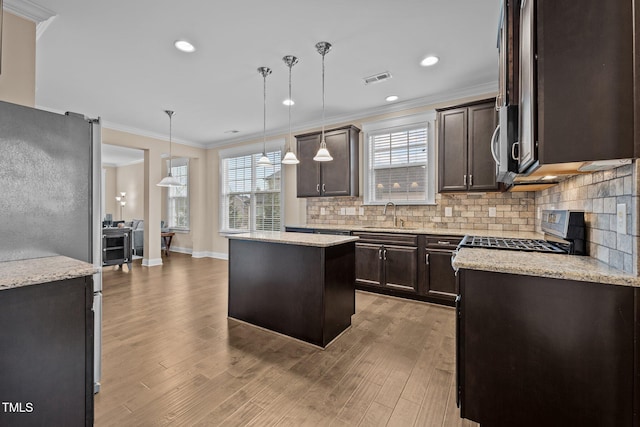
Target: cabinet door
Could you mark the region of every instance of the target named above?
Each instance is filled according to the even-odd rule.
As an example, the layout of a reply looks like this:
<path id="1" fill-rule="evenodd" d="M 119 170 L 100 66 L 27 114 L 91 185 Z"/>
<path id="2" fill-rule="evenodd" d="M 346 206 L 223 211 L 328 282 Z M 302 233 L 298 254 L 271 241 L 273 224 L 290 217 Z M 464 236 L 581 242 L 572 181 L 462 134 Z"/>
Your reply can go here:
<path id="1" fill-rule="evenodd" d="M 391 287 L 412 292 L 417 293 L 418 289 L 417 259 L 418 251 L 417 247 L 389 246 L 384 246 L 383 253 L 385 276 L 385 285 Z"/>
<path id="2" fill-rule="evenodd" d="M 351 180 L 352 173 L 351 166 L 350 133 L 348 129 L 325 133 L 325 139 L 329 152 L 333 158 L 333 161 L 321 163 L 321 193 L 325 196 L 345 196 L 352 195 Z"/>
<path id="3" fill-rule="evenodd" d="M 468 155 L 467 148 L 467 108 L 459 108 L 443 111 L 438 113 L 439 129 L 438 137 L 439 180 L 439 191 L 467 191 L 467 172 L 468 166 L 467 159 Z"/>
<path id="4" fill-rule="evenodd" d="M 427 295 L 447 300 L 454 301 L 458 292 L 458 284 L 457 277 L 451 265 L 451 258 L 452 252 L 448 250 L 441 250 L 427 249 L 425 257 L 426 267 L 426 273 Z"/>
<path id="5" fill-rule="evenodd" d="M 470 106 L 468 110 L 468 138 L 469 164 L 468 168 L 469 174 L 467 181 L 470 190 L 494 190 L 498 188 L 496 180 L 496 164 L 491 154 L 491 139 L 494 131 L 497 125 L 497 116 L 494 103 L 488 103 Z"/>
<path id="6" fill-rule="evenodd" d="M 382 246 L 377 244 L 356 243 L 355 256 L 356 266 L 355 270 L 356 278 L 356 283 L 381 286 L 382 284 L 382 262 L 381 257 Z"/>
<path id="7" fill-rule="evenodd" d="M 320 139 L 319 135 L 307 135 L 297 139 L 297 154 L 300 162 L 297 166 L 297 197 L 311 197 L 320 196 L 320 164 L 313 159 L 319 147 Z"/>

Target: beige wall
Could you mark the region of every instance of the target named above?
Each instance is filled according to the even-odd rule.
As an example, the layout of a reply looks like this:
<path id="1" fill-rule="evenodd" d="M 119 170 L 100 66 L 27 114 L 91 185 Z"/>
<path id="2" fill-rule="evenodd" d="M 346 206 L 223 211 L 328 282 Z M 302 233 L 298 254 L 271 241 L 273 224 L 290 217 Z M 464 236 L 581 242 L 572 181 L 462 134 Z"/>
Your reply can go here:
<path id="1" fill-rule="evenodd" d="M 117 185 L 116 187 L 117 180 L 116 178 L 117 172 L 117 168 L 110 166 L 103 166 L 105 183 L 104 181 L 104 213 L 107 214 L 109 213 L 112 214 L 112 219 L 115 220 L 118 218 L 119 213 L 119 209 L 116 209 L 116 202 L 115 198 Z"/>
<path id="2" fill-rule="evenodd" d="M 116 170 L 116 184 L 114 192 L 110 197 L 116 203 L 116 207 L 113 213 L 115 219 L 129 221 L 133 219 L 143 219 L 145 214 L 144 209 L 144 163 L 140 162 L 135 164 L 117 167 Z M 125 196 L 126 204 L 123 209 L 123 218 L 120 217 L 120 207 L 115 199 L 122 192 L 126 192 Z"/>
<path id="3" fill-rule="evenodd" d="M 0 100 L 28 106 L 35 106 L 35 100 L 35 23 L 4 11 L 2 30 L 2 55 L 0 81 Z"/>

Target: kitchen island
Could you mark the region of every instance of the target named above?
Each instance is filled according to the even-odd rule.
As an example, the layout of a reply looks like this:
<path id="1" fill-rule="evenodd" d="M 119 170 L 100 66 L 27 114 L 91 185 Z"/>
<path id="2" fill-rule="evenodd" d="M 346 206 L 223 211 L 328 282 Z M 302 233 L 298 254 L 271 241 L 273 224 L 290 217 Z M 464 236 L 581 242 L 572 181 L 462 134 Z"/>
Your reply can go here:
<path id="1" fill-rule="evenodd" d="M 229 294 L 228 313 L 229 317 L 295 338 L 324 348 L 351 325 L 351 317 L 355 312 L 355 243 L 358 237 L 281 232 L 252 232 L 227 236 L 229 240 Z"/>

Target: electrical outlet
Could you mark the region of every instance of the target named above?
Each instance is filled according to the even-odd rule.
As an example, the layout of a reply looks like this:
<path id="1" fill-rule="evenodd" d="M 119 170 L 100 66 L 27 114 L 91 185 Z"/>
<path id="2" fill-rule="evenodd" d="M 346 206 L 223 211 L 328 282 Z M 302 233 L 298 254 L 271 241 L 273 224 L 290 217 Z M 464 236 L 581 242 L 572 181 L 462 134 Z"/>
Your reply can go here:
<path id="1" fill-rule="evenodd" d="M 361 207 L 359 209 L 359 214 L 360 216 L 364 216 L 364 209 L 365 208 Z"/>
<path id="2" fill-rule="evenodd" d="M 451 217 L 452 215 L 452 207 L 445 207 L 445 217 Z"/>
<path id="3" fill-rule="evenodd" d="M 340 211 L 340 215 L 344 215 L 346 214 L 346 210 L 345 208 L 341 208 Z"/>
<path id="4" fill-rule="evenodd" d="M 624 204 L 617 204 L 617 233 L 624 234 L 628 233 L 627 232 L 627 223 L 626 204 L 622 203 Z"/>
<path id="5" fill-rule="evenodd" d="M 346 215 L 355 215 L 356 213 L 356 208 L 354 207 L 349 207 L 347 208 L 346 209 Z"/>
<path id="6" fill-rule="evenodd" d="M 496 207 L 489 207 L 488 210 L 488 216 L 491 217 L 496 217 L 497 213 L 496 211 Z"/>
<path id="7" fill-rule="evenodd" d="M 325 207 L 321 207 L 320 214 L 321 215 L 326 215 L 326 209 Z"/>

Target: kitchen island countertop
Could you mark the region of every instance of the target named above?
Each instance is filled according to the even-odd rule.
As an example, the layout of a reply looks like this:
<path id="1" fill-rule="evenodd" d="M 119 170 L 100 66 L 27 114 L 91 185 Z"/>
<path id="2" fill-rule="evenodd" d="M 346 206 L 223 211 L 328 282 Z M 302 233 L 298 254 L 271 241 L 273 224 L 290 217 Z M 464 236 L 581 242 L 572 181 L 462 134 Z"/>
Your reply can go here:
<path id="1" fill-rule="evenodd" d="M 230 234 L 225 236 L 230 239 L 246 240 L 295 245 L 321 247 L 329 247 L 359 240 L 358 236 L 329 235 L 325 234 L 297 233 L 293 232 L 274 232 L 264 231 L 262 232 L 253 232 L 237 234 Z"/>
<path id="2" fill-rule="evenodd" d="M 63 256 L 52 256 L 50 257 L 37 258 L 13 261 L 0 262 L 0 291 L 8 289 L 74 278 L 92 275 L 100 270 L 89 263 Z"/>
<path id="3" fill-rule="evenodd" d="M 462 248 L 456 253 L 452 263 L 453 267 L 457 269 L 479 270 L 495 272 L 590 282 L 635 287 L 640 287 L 640 277 L 616 269 L 594 258 L 586 256 L 581 256 L 554 254 L 520 251 L 473 248 Z"/>

